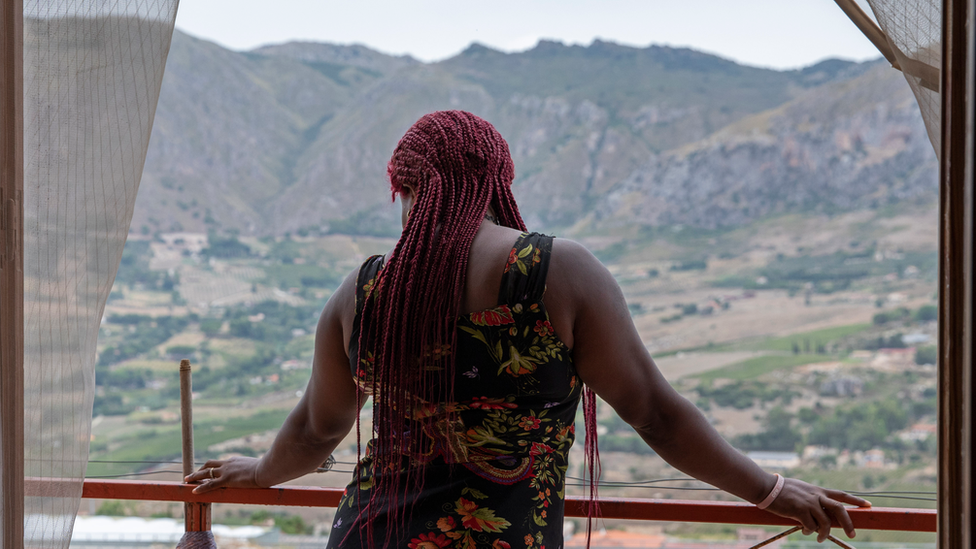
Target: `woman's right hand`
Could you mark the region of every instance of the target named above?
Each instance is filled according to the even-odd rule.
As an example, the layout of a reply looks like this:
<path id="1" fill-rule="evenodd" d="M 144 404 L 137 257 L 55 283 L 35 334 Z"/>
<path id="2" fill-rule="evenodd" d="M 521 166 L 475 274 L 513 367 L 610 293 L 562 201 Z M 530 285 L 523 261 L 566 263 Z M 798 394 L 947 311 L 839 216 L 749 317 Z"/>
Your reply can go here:
<path id="1" fill-rule="evenodd" d="M 869 501 L 842 491 L 822 488 L 796 479 L 786 478 L 781 492 L 769 506 L 767 510 L 781 516 L 795 520 L 802 526 L 804 535 L 808 535 L 814 532 L 818 532 L 818 543 L 827 540 L 833 522 L 842 527 L 849 538 L 855 538 L 855 531 L 853 523 L 844 504 L 849 504 L 861 507 L 871 507 Z"/>
<path id="2" fill-rule="evenodd" d="M 193 494 L 202 494 L 218 488 L 228 487 L 243 488 L 260 488 L 256 480 L 257 470 L 260 460 L 250 457 L 233 457 L 227 460 L 209 460 L 197 471 L 185 477 L 183 482 L 190 483 L 201 483 L 193 489 Z"/>

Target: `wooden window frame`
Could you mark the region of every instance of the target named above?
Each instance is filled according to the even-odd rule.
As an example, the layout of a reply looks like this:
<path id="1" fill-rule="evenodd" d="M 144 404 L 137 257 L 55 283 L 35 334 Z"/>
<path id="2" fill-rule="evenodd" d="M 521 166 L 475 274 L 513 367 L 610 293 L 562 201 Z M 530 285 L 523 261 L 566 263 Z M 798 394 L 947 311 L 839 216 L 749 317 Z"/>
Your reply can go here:
<path id="1" fill-rule="evenodd" d="M 23 0 L 2 0 L 0 7 L 0 466 L 2 521 L 2 549 L 20 549 L 24 543 L 24 450 L 23 319 L 23 164 L 24 160 L 23 137 Z"/>
<path id="2" fill-rule="evenodd" d="M 975 0 L 943 0 L 943 68 L 941 78 L 942 119 L 941 132 L 940 179 L 939 372 L 939 469 L 938 473 L 939 547 L 973 549 L 976 538 L 973 521 L 973 484 L 974 370 L 976 323 L 976 297 L 974 293 L 974 259 L 976 252 L 973 134 L 974 118 L 974 76 L 973 61 Z"/>

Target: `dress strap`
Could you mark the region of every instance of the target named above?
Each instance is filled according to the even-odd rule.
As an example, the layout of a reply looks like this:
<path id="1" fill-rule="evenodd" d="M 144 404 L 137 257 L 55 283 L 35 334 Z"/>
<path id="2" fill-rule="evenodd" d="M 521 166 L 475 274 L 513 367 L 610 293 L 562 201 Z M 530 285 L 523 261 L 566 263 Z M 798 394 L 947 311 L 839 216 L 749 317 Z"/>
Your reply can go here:
<path id="1" fill-rule="evenodd" d="M 357 276 L 356 295 L 355 303 L 357 320 L 362 311 L 365 302 L 376 281 L 380 271 L 383 267 L 384 259 L 384 255 L 375 255 L 368 258 L 361 267 Z"/>
<path id="2" fill-rule="evenodd" d="M 350 364 L 353 374 L 357 374 L 359 365 L 358 354 L 359 340 L 362 324 L 362 315 L 365 304 L 377 280 L 379 273 L 383 267 L 384 255 L 375 255 L 367 259 L 360 268 L 357 278 L 355 297 L 355 315 L 348 349 Z"/>
<path id="3" fill-rule="evenodd" d="M 549 266 L 553 237 L 537 233 L 523 233 L 516 242 L 511 251 L 503 273 L 499 295 L 499 303 L 513 304 L 518 303 L 533 303 L 541 300 L 545 292 L 547 274 Z"/>

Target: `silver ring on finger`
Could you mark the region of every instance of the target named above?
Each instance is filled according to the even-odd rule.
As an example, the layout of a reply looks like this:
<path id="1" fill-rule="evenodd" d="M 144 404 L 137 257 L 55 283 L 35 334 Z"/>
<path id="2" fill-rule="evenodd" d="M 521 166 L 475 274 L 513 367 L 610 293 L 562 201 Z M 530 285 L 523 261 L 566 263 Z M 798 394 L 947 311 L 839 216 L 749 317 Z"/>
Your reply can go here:
<path id="1" fill-rule="evenodd" d="M 209 474 L 210 480 L 215 480 L 214 469 L 212 466 L 210 469 L 209 467 Z"/>

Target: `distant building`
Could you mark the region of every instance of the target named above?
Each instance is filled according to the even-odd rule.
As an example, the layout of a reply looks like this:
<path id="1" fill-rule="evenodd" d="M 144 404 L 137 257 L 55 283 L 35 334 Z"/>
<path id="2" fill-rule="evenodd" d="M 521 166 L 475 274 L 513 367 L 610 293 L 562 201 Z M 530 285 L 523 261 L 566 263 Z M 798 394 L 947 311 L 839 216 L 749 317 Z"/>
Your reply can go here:
<path id="1" fill-rule="evenodd" d="M 913 358 L 916 350 L 914 347 L 907 347 L 905 348 L 884 348 L 878 349 L 878 355 L 880 356 L 894 358 Z"/>
<path id="2" fill-rule="evenodd" d="M 749 542 L 749 547 L 753 547 L 758 542 L 765 541 L 774 535 L 762 528 L 758 527 L 741 527 L 737 529 L 737 539 L 741 542 Z M 778 540 L 769 544 L 762 546 L 771 549 L 780 548 L 785 540 Z"/>
<path id="3" fill-rule="evenodd" d="M 641 548 L 655 549 L 665 547 L 665 542 L 668 541 L 666 547 L 678 547 L 670 542 L 665 535 L 659 533 L 655 534 L 648 534 L 614 530 L 602 530 L 592 534 L 590 545 L 591 549 L 618 549 Z M 586 533 L 582 532 L 566 539 L 565 544 L 566 549 L 586 547 Z"/>
<path id="4" fill-rule="evenodd" d="M 828 456 L 836 456 L 839 452 L 835 449 L 823 446 L 809 445 L 803 449 L 802 456 L 803 460 L 816 460 Z"/>
<path id="5" fill-rule="evenodd" d="M 590 547 L 594 549 L 628 549 L 632 548 L 663 549 L 748 549 L 776 534 L 754 526 L 737 529 L 737 540 L 706 540 L 673 538 L 660 533 L 645 533 L 624 531 L 602 530 L 592 534 Z M 586 546 L 586 536 L 584 532 L 571 537 L 567 536 L 565 545 L 566 549 L 575 548 L 581 548 Z M 768 545 L 763 545 L 768 549 L 782 548 L 783 540 L 778 540 Z"/>
<path id="6" fill-rule="evenodd" d="M 932 339 L 928 334 L 920 333 L 910 333 L 902 336 L 901 341 L 909 346 L 928 343 Z"/>
<path id="7" fill-rule="evenodd" d="M 898 437 L 902 440 L 908 442 L 914 442 L 926 440 L 928 438 L 937 434 L 937 425 L 930 423 L 916 423 L 907 429 L 899 433 Z"/>
<path id="8" fill-rule="evenodd" d="M 880 449 L 873 449 L 864 452 L 859 464 L 861 466 L 867 468 L 885 468 L 886 462 L 884 451 Z"/>
<path id="9" fill-rule="evenodd" d="M 293 359 L 282 362 L 281 367 L 280 365 L 281 370 L 286 371 L 305 369 L 311 369 L 311 364 L 309 360 L 303 360 Z"/>
<path id="10" fill-rule="evenodd" d="M 179 542 L 184 533 L 184 521 L 168 518 L 148 519 L 137 517 L 79 516 L 75 520 L 71 541 L 71 547 L 106 547 L 147 548 L 159 546 L 160 544 L 172 546 Z M 264 544 L 277 542 L 280 535 L 278 529 L 255 526 L 246 526 L 232 527 L 215 524 L 211 528 L 218 544 L 224 543 L 237 544 L 245 543 Z"/>
<path id="11" fill-rule="evenodd" d="M 159 235 L 160 239 L 169 247 L 175 249 L 185 250 L 191 253 L 199 253 L 208 246 L 208 239 L 206 234 L 198 233 L 175 232 L 173 233 L 163 233 Z"/>
<path id="12" fill-rule="evenodd" d="M 799 455 L 794 452 L 778 452 L 755 451 L 746 453 L 748 457 L 757 463 L 760 467 L 785 470 L 799 466 L 801 461 Z"/>
<path id="13" fill-rule="evenodd" d="M 879 348 L 869 367 L 877 370 L 893 372 L 900 372 L 906 369 L 915 367 L 915 361 L 916 347 L 908 347 L 904 348 Z"/>
<path id="14" fill-rule="evenodd" d="M 819 390 L 820 395 L 825 396 L 858 396 L 862 394 L 864 384 L 862 379 L 856 376 L 832 376 L 821 383 Z"/>
<path id="15" fill-rule="evenodd" d="M 894 292 L 887 295 L 886 298 L 887 302 L 894 304 L 899 303 L 905 302 L 908 296 L 906 294 L 899 292 Z"/>

